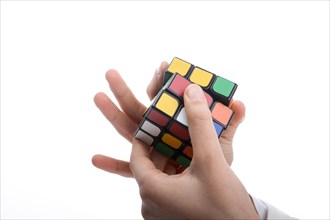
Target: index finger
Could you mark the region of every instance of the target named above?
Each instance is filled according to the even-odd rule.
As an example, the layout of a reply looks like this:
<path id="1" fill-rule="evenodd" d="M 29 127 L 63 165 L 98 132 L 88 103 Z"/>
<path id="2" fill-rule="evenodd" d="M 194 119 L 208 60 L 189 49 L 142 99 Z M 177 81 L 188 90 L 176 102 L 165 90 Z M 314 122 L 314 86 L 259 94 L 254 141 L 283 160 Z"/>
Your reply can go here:
<path id="1" fill-rule="evenodd" d="M 115 70 L 110 69 L 106 74 L 106 78 L 109 84 L 110 88 L 112 92 L 115 96 L 119 104 L 122 109 L 134 122 L 139 123 L 141 120 L 144 112 L 146 108 L 134 95 L 130 88 L 127 85 L 120 75 L 116 70 Z"/>

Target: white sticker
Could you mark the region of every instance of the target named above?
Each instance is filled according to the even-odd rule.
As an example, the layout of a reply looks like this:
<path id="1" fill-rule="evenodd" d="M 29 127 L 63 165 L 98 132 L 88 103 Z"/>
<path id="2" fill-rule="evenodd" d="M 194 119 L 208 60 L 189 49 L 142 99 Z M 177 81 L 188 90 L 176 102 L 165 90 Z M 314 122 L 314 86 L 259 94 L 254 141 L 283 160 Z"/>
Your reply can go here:
<path id="1" fill-rule="evenodd" d="M 183 107 L 180 111 L 180 112 L 177 117 L 177 121 L 178 121 L 187 126 L 188 126 L 188 123 L 186 115 L 185 110 Z"/>
<path id="2" fill-rule="evenodd" d="M 140 130 L 136 133 L 135 137 L 139 139 L 148 145 L 151 145 L 153 142 L 153 138 L 151 136 Z"/>
<path id="3" fill-rule="evenodd" d="M 161 130 L 158 127 L 146 120 L 141 127 L 143 130 L 156 137 L 160 134 Z"/>

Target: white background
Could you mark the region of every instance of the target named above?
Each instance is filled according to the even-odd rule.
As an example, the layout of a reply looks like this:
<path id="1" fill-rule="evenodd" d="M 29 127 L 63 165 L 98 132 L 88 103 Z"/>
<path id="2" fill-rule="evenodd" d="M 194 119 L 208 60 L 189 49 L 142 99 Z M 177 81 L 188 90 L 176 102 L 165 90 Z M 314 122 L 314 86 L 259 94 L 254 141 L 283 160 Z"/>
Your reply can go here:
<path id="1" fill-rule="evenodd" d="M 251 194 L 264 200 L 293 216 L 303 219 L 329 219 L 329 1 L 271 1 L 171 2 L 106 2 L 78 1 L 20 2 L 1 1 L 1 218 L 38 219 L 62 218 L 71 219 L 97 219 L 140 218 L 140 199 L 135 181 L 104 172 L 93 167 L 90 159 L 96 152 L 127 160 L 130 154 L 130 144 L 119 136 L 94 105 L 92 96 L 99 91 L 104 91 L 111 96 L 104 75 L 109 68 L 117 69 L 140 100 L 149 105 L 145 90 L 155 70 L 163 59 L 169 61 L 176 56 L 236 82 L 239 86 L 235 98 L 243 101 L 247 108 L 245 121 L 239 129 L 234 143 L 235 155 L 233 168 Z"/>

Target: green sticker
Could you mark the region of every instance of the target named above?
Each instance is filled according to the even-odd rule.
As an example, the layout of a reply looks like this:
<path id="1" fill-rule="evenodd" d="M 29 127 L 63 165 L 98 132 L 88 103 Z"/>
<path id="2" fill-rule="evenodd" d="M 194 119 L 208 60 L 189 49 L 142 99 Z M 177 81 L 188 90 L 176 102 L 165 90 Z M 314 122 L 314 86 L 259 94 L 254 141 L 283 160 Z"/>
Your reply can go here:
<path id="1" fill-rule="evenodd" d="M 228 80 L 221 77 L 217 77 L 217 78 L 213 85 L 213 90 L 218 93 L 226 97 L 229 97 L 235 85 L 234 83 Z"/>
<path id="2" fill-rule="evenodd" d="M 174 150 L 173 150 L 169 147 L 166 145 L 162 143 L 157 143 L 157 145 L 155 147 L 157 151 L 168 157 L 172 157 L 174 153 Z"/>
<path id="3" fill-rule="evenodd" d="M 177 157 L 176 162 L 184 167 L 188 167 L 190 165 L 191 161 L 187 158 L 182 156 L 178 156 L 178 159 Z"/>

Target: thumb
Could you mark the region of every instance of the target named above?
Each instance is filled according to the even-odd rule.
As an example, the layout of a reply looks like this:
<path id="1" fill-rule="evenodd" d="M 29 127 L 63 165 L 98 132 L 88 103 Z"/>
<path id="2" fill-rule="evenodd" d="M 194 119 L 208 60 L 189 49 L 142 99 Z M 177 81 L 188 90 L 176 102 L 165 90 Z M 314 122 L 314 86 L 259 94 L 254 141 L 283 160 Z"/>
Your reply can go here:
<path id="1" fill-rule="evenodd" d="M 203 90 L 196 84 L 192 84 L 185 89 L 184 101 L 185 109 L 187 117 L 189 131 L 193 147 L 194 154 L 192 164 L 207 164 L 211 165 L 213 161 L 225 161 L 224 156 L 217 137 L 212 119 L 212 117 L 205 98 Z"/>

